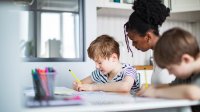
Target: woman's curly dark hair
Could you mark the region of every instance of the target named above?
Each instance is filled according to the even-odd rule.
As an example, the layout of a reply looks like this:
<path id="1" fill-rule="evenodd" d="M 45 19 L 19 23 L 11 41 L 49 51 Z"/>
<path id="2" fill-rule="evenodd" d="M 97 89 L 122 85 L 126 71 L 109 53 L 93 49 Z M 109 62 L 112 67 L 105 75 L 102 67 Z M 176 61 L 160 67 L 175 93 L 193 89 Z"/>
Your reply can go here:
<path id="1" fill-rule="evenodd" d="M 161 3 L 161 0 L 135 0 L 133 4 L 132 8 L 134 11 L 130 16 L 128 21 L 124 24 L 124 28 L 125 38 L 127 46 L 128 52 L 129 50 L 132 52 L 129 45 L 128 40 L 127 34 L 126 36 L 127 31 L 132 31 L 137 33 L 142 36 L 145 36 L 146 32 L 150 30 L 153 30 L 153 33 L 158 36 L 159 36 L 159 31 L 158 27 L 162 25 L 162 24 L 166 19 L 167 16 L 169 16 L 170 10 L 170 9 L 165 6 L 165 5 Z"/>

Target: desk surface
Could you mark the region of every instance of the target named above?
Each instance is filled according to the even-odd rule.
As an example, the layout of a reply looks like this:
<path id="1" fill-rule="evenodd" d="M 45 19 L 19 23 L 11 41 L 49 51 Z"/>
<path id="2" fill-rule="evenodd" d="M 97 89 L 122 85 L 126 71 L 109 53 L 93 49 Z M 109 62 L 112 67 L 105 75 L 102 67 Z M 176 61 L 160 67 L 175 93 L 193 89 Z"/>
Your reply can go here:
<path id="1" fill-rule="evenodd" d="M 112 93 L 98 92 L 93 92 L 95 93 L 90 92 L 87 92 L 83 93 L 79 93 L 79 94 L 85 101 L 86 102 L 82 105 L 66 106 L 46 107 L 29 108 L 25 108 L 25 112 L 65 112 L 90 111 L 129 111 L 138 110 L 161 109 L 183 107 L 190 107 L 191 105 L 195 105 L 200 104 L 200 101 L 180 100 L 161 99 L 149 98 L 139 97 L 135 97 L 128 95 L 124 95 Z"/>
<path id="2" fill-rule="evenodd" d="M 163 108 L 167 108 L 180 107 L 184 107 L 192 105 L 199 104 L 199 102 L 197 101 L 179 100 L 172 100 L 170 101 L 147 102 L 136 102 L 130 103 L 118 104 L 114 104 L 90 105 L 89 104 L 77 106 L 67 106 L 53 107 L 49 107 L 31 108 L 25 108 L 26 112 L 67 112 L 74 111 L 72 112 L 83 111 L 123 111 L 140 110 L 156 109 Z"/>

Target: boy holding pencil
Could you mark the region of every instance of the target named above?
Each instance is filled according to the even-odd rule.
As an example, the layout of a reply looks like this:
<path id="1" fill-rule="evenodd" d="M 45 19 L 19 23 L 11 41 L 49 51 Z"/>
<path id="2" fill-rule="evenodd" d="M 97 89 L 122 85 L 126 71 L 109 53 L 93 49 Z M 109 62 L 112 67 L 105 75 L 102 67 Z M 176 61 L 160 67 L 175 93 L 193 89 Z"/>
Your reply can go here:
<path id="1" fill-rule="evenodd" d="M 119 48 L 119 44 L 111 37 L 107 35 L 102 35 L 98 37 L 97 37 L 90 45 L 88 49 L 87 49 L 89 57 L 95 62 L 96 68 L 91 74 L 91 75 L 81 80 L 81 83 L 75 82 L 74 81 L 73 87 L 75 90 L 82 91 L 100 91 L 115 92 L 119 92 L 135 94 L 139 88 L 139 81 L 136 74 L 136 69 L 131 66 L 128 64 L 124 64 L 120 63 L 119 59 L 120 53 Z"/>
<path id="2" fill-rule="evenodd" d="M 169 72 L 175 75 L 176 79 L 170 84 L 165 86 L 160 86 L 159 88 L 159 85 L 155 86 L 151 86 L 146 89 L 142 88 L 137 94 L 138 96 L 157 97 L 167 98 L 174 99 L 185 99 L 196 100 L 200 100 L 200 51 L 196 38 L 188 32 L 179 28 L 174 28 L 165 32 L 160 39 L 159 39 L 154 51 L 154 57 L 157 64 L 162 68 L 167 68 Z M 200 112 L 200 105 L 192 107 L 193 112 Z"/>

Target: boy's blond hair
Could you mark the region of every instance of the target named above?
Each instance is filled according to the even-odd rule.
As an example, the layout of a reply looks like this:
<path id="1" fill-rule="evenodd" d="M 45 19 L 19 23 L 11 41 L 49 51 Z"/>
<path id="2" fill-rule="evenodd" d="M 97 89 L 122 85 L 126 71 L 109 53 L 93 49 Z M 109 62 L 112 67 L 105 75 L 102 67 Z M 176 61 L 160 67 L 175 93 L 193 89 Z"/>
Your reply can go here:
<path id="1" fill-rule="evenodd" d="M 198 43 L 196 39 L 192 34 L 187 31 L 184 30 L 180 28 L 172 28 L 164 33 L 158 41 L 155 47 L 154 52 L 154 57 L 157 64 L 162 68 L 166 68 L 166 66 L 173 64 L 180 64 L 181 62 L 181 58 L 184 54 L 188 54 L 196 59 L 198 55 L 200 50 L 199 49 Z"/>
<path id="2" fill-rule="evenodd" d="M 119 48 L 119 44 L 118 42 L 114 40 L 114 38 L 108 35 L 102 35 L 98 37 L 93 41 L 92 41 L 88 49 L 87 50 L 89 57 L 90 58 L 94 60 L 98 60 L 100 58 L 107 59 L 105 58 L 110 58 L 110 56 L 114 53 L 116 53 L 118 57 L 119 60 L 120 53 Z"/>

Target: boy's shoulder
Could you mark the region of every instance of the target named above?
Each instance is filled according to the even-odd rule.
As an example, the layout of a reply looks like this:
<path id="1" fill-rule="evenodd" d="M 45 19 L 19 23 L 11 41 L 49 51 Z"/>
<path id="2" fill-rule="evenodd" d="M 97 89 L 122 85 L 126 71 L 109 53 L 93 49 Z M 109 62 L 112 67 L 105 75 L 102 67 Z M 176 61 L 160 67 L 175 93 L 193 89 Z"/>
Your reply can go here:
<path id="1" fill-rule="evenodd" d="M 127 63 L 121 63 L 123 68 L 129 67 L 133 67 L 134 69 L 134 67 Z"/>
<path id="2" fill-rule="evenodd" d="M 136 68 L 135 67 L 130 65 L 131 64 L 123 63 L 122 64 L 122 69 L 131 69 L 136 70 Z"/>

